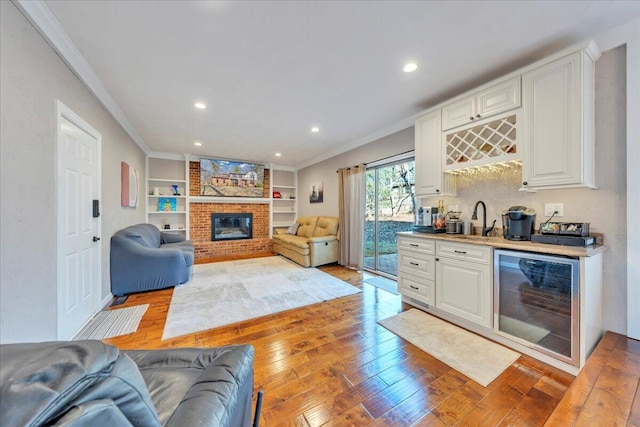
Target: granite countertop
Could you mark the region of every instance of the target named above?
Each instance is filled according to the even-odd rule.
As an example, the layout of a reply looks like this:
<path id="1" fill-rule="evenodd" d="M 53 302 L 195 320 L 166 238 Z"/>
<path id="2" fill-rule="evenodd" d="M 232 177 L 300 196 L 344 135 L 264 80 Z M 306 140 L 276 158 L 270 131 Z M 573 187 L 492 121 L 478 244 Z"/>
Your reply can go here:
<path id="1" fill-rule="evenodd" d="M 450 234 L 442 233 L 433 234 L 427 233 L 417 233 L 409 231 L 410 232 L 398 232 L 398 236 L 407 236 L 454 242 L 490 246 L 495 248 L 515 250 L 557 255 L 571 256 L 576 257 L 589 257 L 606 251 L 606 247 L 602 244 L 598 243 L 585 247 L 578 247 L 540 243 L 536 243 L 529 241 L 513 241 L 505 239 L 502 237 L 486 237 L 479 235 Z"/>

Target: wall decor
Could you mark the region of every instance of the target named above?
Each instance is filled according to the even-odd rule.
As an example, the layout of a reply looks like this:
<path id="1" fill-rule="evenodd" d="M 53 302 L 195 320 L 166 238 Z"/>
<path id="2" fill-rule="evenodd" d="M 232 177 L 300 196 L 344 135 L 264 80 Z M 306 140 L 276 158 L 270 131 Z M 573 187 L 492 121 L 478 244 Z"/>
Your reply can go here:
<path id="1" fill-rule="evenodd" d="M 138 171 L 123 161 L 121 164 L 121 207 L 136 207 L 138 199 Z"/>
<path id="2" fill-rule="evenodd" d="M 176 198 L 168 197 L 162 197 L 158 199 L 158 211 L 161 212 L 175 212 L 177 207 Z"/>
<path id="3" fill-rule="evenodd" d="M 205 196 L 228 197 L 264 197 L 264 173 L 265 166 L 261 164 L 245 162 L 200 158 L 200 195 Z"/>
<path id="4" fill-rule="evenodd" d="M 312 184 L 310 190 L 310 197 L 309 202 L 312 203 L 322 203 L 323 201 L 323 182 L 322 180 Z"/>

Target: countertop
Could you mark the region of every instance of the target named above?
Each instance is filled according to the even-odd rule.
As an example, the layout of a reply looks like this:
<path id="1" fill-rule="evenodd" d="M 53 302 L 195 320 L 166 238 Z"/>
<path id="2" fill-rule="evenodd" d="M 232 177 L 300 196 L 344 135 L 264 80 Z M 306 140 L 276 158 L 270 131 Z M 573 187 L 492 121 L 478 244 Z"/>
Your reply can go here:
<path id="1" fill-rule="evenodd" d="M 606 251 L 606 246 L 597 243 L 586 247 L 577 247 L 571 246 L 536 243 L 529 241 L 513 241 L 505 239 L 502 237 L 486 237 L 479 235 L 449 234 L 443 233 L 418 233 L 417 232 L 398 232 L 398 236 L 406 236 L 471 244 L 490 246 L 496 248 L 532 252 L 555 255 L 560 255 L 576 257 L 589 257 Z"/>

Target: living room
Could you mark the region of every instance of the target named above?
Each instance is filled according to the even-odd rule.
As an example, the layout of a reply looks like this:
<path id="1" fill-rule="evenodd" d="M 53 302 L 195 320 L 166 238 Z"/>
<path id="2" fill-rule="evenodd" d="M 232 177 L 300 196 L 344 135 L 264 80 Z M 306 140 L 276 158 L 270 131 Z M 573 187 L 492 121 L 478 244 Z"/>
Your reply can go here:
<path id="1" fill-rule="evenodd" d="M 125 161 L 143 177 L 147 174 L 147 154 L 140 144 L 140 133 L 115 102 L 109 105 L 82 81 L 12 2 L 2 2 L 2 216 L 2 250 L 0 339 L 1 343 L 57 340 L 58 301 L 56 188 L 55 99 L 60 100 L 102 134 L 100 211 L 101 215 L 101 304 L 106 306 L 111 300 L 109 269 L 109 238 L 119 230 L 131 225 L 148 221 L 144 202 L 133 208 L 121 207 L 121 162 Z M 497 185 L 493 181 L 460 188 L 457 197 L 444 196 L 424 199 L 424 206 L 435 206 L 441 198 L 447 206 L 456 205 L 469 217 L 475 200 L 486 200 L 488 218 L 499 219 L 502 208 L 520 203 L 542 212 L 546 202 L 564 201 L 568 220 L 591 222 L 596 231 L 605 235 L 604 284 L 603 321 L 605 329 L 631 336 L 638 323 L 635 307 L 639 292 L 637 268 L 632 261 L 637 258 L 639 237 L 633 218 L 638 209 L 637 186 L 639 171 L 629 159 L 638 159 L 637 144 L 630 143 L 638 136 L 638 109 L 637 83 L 630 76 L 638 75 L 638 15 L 629 15 L 629 19 L 604 27 L 584 25 L 584 37 L 539 46 L 541 52 L 528 51 L 537 59 L 588 37 L 595 39 L 604 55 L 596 63 L 596 79 L 600 78 L 596 91 L 596 104 L 618 109 L 596 112 L 597 174 L 600 189 L 557 190 L 535 193 L 515 193 L 513 182 Z M 353 138 L 344 140 L 337 149 L 319 149 L 319 153 L 296 165 L 298 217 L 314 215 L 338 216 L 338 175 L 336 169 L 385 159 L 414 149 L 414 114 L 530 62 L 514 57 L 514 64 L 503 64 L 504 70 L 490 69 L 419 105 L 409 114 L 389 122 L 385 129 L 371 128 Z M 205 334 L 192 336 L 192 345 L 231 342 L 235 333 L 233 329 L 226 329 L 215 339 Z M 324 183 L 323 203 L 309 203 L 308 191 L 315 182 Z M 332 305 L 324 319 L 342 319 L 351 308 L 337 302 Z M 211 147 L 201 150 L 194 147 L 190 155 L 229 158 Z M 323 338 L 308 332 L 301 334 L 318 345 Z M 158 297 L 159 304 L 169 304 L 170 296 L 164 290 Z M 232 158 L 247 161 L 256 160 L 254 152 Z M 151 147 L 154 138 L 146 138 L 148 152 L 170 150 Z M 144 180 L 139 181 L 139 194 L 144 198 L 146 189 Z M 264 333 L 265 326 L 255 324 L 253 331 L 258 335 Z M 284 370 L 274 382 L 285 379 L 291 372 Z M 625 95 L 625 106 L 616 102 L 621 93 Z M 250 329 L 242 333 L 243 339 L 251 340 Z M 136 88 L 127 87 L 128 97 L 136 93 Z M 348 280 L 362 280 L 337 271 Z M 610 104 L 602 103 L 604 97 L 615 100 Z M 335 334 L 346 333 L 336 328 Z M 324 268 L 332 272 L 336 266 Z M 195 122 L 184 125 L 197 127 Z"/>

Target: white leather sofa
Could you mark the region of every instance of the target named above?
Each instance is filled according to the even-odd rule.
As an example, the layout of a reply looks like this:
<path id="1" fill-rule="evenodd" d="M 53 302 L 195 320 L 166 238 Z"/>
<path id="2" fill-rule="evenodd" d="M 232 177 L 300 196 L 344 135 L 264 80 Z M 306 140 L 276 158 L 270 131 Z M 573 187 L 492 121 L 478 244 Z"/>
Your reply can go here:
<path id="1" fill-rule="evenodd" d="M 337 262 L 339 257 L 339 244 L 338 237 L 339 221 L 337 217 L 321 216 L 311 216 L 297 219 L 298 228 L 295 235 L 286 233 L 285 230 L 278 230 L 273 236 L 273 251 L 288 258 L 305 267 L 313 267 L 330 263 Z"/>

